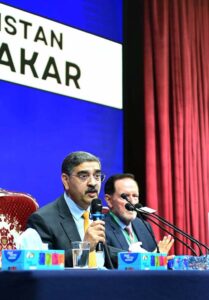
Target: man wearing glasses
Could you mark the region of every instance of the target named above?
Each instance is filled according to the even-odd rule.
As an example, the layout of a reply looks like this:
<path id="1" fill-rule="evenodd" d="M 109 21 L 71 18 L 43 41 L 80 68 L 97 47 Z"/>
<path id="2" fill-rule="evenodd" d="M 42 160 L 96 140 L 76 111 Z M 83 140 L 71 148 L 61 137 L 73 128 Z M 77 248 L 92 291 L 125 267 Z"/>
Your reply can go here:
<path id="1" fill-rule="evenodd" d="M 36 212 L 31 215 L 28 221 L 27 227 L 34 228 L 39 234 L 43 242 L 48 244 L 49 249 L 61 249 L 65 250 L 65 267 L 72 267 L 72 259 L 71 242 L 81 240 L 90 242 L 90 251 L 94 253 L 96 245 L 100 242 L 105 243 L 105 232 L 104 221 L 98 220 L 91 222 L 85 232 L 84 227 L 84 212 L 89 211 L 90 205 L 93 199 L 97 198 L 101 187 L 101 183 L 105 177 L 101 172 L 101 164 L 99 159 L 95 156 L 87 152 L 80 151 L 69 154 L 64 160 L 62 164 L 62 173 L 61 178 L 64 188 L 64 194 L 53 202 L 41 208 Z"/>

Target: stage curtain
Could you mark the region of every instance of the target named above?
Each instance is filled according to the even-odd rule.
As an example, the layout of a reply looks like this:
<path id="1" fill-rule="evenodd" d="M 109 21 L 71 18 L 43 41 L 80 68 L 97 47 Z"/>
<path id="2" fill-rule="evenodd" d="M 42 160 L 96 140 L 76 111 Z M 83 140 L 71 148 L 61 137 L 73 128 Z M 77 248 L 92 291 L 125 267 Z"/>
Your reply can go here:
<path id="1" fill-rule="evenodd" d="M 146 205 L 156 209 L 159 214 L 204 243 L 209 244 L 208 216 L 209 208 L 209 0 L 144 0 L 144 108 L 145 112 L 146 194 Z M 191 254 L 188 249 L 176 241 L 174 250 L 175 254 Z M 154 228 L 157 237 L 162 237 L 162 232 Z M 189 244 L 189 241 L 181 237 L 181 239 Z M 197 247 L 191 244 L 196 250 Z"/>

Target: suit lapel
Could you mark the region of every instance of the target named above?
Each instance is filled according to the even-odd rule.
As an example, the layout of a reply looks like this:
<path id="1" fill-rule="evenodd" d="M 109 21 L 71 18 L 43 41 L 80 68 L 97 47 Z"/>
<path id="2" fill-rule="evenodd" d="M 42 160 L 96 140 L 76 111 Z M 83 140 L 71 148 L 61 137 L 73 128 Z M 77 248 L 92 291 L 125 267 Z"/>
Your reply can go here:
<path id="1" fill-rule="evenodd" d="M 146 249 L 148 251 L 153 251 L 150 249 L 155 249 L 155 245 L 154 244 L 153 239 L 149 230 L 140 219 L 136 218 L 133 222 L 133 227 L 136 234 L 138 238 L 138 240 L 142 242 L 142 247 Z M 147 225 L 148 227 L 148 224 Z"/>
<path id="2" fill-rule="evenodd" d="M 117 239 L 118 245 L 117 247 L 125 250 L 128 250 L 129 246 L 124 236 L 120 227 L 114 220 L 110 215 L 108 215 L 109 221 L 109 223 L 112 228 L 113 236 L 114 234 L 116 241 Z"/>
<path id="3" fill-rule="evenodd" d="M 139 241 L 142 241 L 142 236 L 144 235 L 144 231 L 142 227 L 140 221 L 139 223 L 137 219 L 135 219 L 132 223 L 133 228 L 136 235 Z"/>
<path id="4" fill-rule="evenodd" d="M 67 205 L 63 196 L 58 200 L 58 208 L 60 217 L 60 221 L 61 225 L 62 226 L 65 233 L 70 241 L 80 241 L 81 239 L 72 215 Z"/>

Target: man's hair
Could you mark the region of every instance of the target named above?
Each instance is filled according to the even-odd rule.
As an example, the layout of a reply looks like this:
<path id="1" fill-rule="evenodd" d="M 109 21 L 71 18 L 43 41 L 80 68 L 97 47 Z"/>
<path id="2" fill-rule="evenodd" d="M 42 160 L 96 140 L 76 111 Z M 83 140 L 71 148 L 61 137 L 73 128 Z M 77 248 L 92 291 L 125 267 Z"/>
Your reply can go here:
<path id="1" fill-rule="evenodd" d="M 67 173 L 65 174 L 71 175 L 73 168 L 85 162 L 98 162 L 101 167 L 101 163 L 99 159 L 99 158 L 90 153 L 82 151 L 76 151 L 78 152 L 73 152 L 66 156 L 62 164 L 62 170 L 61 168 L 62 173 Z"/>
<path id="2" fill-rule="evenodd" d="M 115 191 L 115 182 L 118 180 L 128 178 L 135 180 L 135 178 L 133 174 L 129 173 L 124 173 L 120 174 L 117 174 L 110 177 L 108 179 L 105 184 L 104 188 L 105 194 L 113 195 Z"/>

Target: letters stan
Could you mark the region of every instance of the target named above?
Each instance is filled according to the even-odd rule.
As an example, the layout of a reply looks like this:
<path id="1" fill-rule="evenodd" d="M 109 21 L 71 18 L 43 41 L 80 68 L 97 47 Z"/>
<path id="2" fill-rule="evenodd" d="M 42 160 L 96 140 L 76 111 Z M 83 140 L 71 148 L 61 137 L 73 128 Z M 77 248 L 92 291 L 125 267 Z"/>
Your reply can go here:
<path id="1" fill-rule="evenodd" d="M 14 58 L 13 51 L 13 47 L 9 46 L 9 43 L 3 42 L 0 45 L 0 65 L 7 67 L 11 72 L 19 72 L 20 74 L 27 75 L 29 71 L 35 78 L 41 78 L 42 80 L 46 80 L 49 78 L 53 79 L 56 83 L 60 84 L 64 84 L 69 87 L 71 82 L 73 82 L 76 88 L 80 89 L 79 80 L 81 73 L 80 69 L 78 65 L 74 63 L 66 61 L 62 62 L 62 66 L 59 65 L 55 57 L 49 56 L 47 60 L 41 63 L 43 69 L 37 69 L 37 62 L 41 57 L 41 53 L 31 51 L 32 47 L 26 49 L 21 47 L 19 50 L 19 54 L 20 62 L 17 63 Z M 38 26 L 36 30 L 34 31 L 32 23 L 22 20 L 17 21 L 14 17 L 8 15 L 4 17 L 4 24 L 2 15 L 0 13 L 0 35 L 2 31 L 3 31 L 9 35 L 12 36 L 19 34 L 22 39 L 30 40 L 30 43 L 40 43 L 47 47 L 57 47 L 61 52 L 63 48 L 63 37 L 62 33 L 56 35 L 53 30 L 48 31 L 48 36 L 42 26 Z M 61 74 L 61 69 L 64 70 L 64 74 Z"/>

